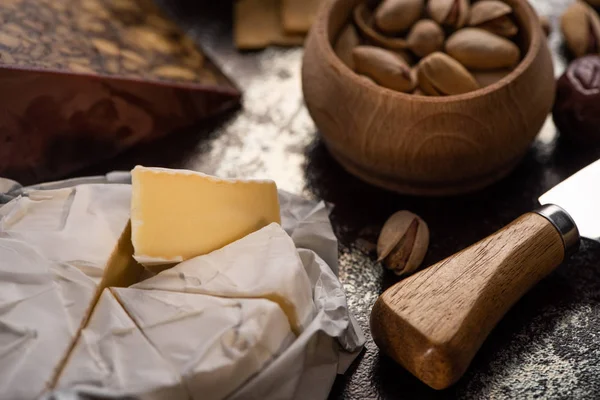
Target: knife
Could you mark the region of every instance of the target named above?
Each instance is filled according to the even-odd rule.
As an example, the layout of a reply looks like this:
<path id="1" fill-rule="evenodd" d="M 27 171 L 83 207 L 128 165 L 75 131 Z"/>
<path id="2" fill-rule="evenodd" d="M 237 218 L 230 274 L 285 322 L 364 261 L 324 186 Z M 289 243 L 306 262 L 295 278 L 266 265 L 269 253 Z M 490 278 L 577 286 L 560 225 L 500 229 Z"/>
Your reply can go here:
<path id="1" fill-rule="evenodd" d="M 539 198 L 541 207 L 534 212 L 525 214 L 495 233 L 456 254 L 397 283 L 384 292 L 377 300 L 371 312 L 370 325 L 373 338 L 378 347 L 423 382 L 435 389 L 444 389 L 455 383 L 464 373 L 487 336 L 512 305 L 535 284 L 555 269 L 569 254 L 578 250 L 581 236 L 600 242 L 600 159 L 578 172 L 553 188 Z"/>

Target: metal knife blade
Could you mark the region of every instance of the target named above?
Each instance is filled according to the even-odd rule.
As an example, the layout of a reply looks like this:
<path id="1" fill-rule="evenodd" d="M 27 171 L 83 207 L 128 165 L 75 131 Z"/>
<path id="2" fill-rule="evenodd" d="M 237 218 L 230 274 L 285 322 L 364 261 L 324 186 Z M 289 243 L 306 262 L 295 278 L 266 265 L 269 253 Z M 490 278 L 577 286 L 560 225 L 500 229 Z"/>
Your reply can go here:
<path id="1" fill-rule="evenodd" d="M 584 168 L 551 189 L 539 198 L 540 204 L 544 205 L 553 204 L 558 206 L 565 210 L 571 217 L 574 221 L 579 231 L 580 235 L 593 240 L 600 241 L 600 160 L 598 160 Z"/>

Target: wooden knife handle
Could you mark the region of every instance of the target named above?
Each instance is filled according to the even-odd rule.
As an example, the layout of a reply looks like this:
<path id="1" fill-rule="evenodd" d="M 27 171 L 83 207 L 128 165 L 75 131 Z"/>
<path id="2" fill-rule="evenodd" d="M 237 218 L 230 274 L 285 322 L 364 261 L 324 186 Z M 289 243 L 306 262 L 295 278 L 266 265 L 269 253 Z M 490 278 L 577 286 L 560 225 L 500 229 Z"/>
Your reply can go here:
<path id="1" fill-rule="evenodd" d="M 526 291 L 556 268 L 563 260 L 565 253 L 564 237 L 550 220 L 535 213 L 527 213 L 504 228 L 470 247 L 392 286 L 379 297 L 372 311 L 370 323 L 372 335 L 376 344 L 385 352 L 423 382 L 435 389 L 443 389 L 455 383 L 464 373 L 476 353 L 490 332 L 509 309 Z"/>

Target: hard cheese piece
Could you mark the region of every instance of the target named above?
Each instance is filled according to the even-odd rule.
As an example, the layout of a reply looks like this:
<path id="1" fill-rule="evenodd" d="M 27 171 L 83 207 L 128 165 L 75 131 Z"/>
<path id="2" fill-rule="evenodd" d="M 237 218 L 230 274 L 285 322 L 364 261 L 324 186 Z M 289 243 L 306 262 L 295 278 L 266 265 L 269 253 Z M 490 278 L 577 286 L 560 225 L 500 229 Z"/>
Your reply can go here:
<path id="1" fill-rule="evenodd" d="M 115 184 L 83 184 L 76 187 L 52 190 L 39 190 L 30 192 L 28 197 L 19 197 L 0 208 L 0 236 L 11 237 L 27 242 L 34 247 L 45 257 L 53 261 L 66 264 L 78 269 L 98 283 L 102 276 L 105 265 L 115 245 L 129 218 L 131 190 L 129 185 Z"/>
<path id="2" fill-rule="evenodd" d="M 30 399 L 37 398 L 50 382 L 55 371 L 68 349 L 76 332 L 70 327 L 69 317 L 59 287 L 54 283 L 49 261 L 27 244 L 11 238 L 0 238 L 0 397 L 7 399 Z"/>
<path id="3" fill-rule="evenodd" d="M 225 398 L 238 387 L 261 370 L 294 340 L 287 318 L 276 304 L 267 300 L 257 299 L 247 300 L 225 299 L 202 295 L 127 288 L 112 288 L 113 292 L 151 343 L 177 370 L 182 376 L 189 393 L 196 399 L 213 400 Z"/>
<path id="4" fill-rule="evenodd" d="M 133 286 L 133 288 L 163 290 L 177 292 L 196 293 L 235 298 L 264 298 L 276 302 L 287 315 L 293 330 L 298 334 L 310 322 L 314 311 L 311 285 L 296 248 L 292 240 L 278 224 L 272 223 L 262 229 L 207 255 L 197 257 L 181 263 Z"/>
<path id="5" fill-rule="evenodd" d="M 87 325 L 83 330 L 61 373 L 55 386 L 56 390 L 71 389 L 81 391 L 92 390 L 96 393 L 121 397 L 137 395 L 143 398 L 165 398 L 180 399 L 189 398 L 178 374 L 153 346 L 149 342 L 114 297 L 109 289 L 104 289 Z"/>
<path id="6" fill-rule="evenodd" d="M 258 49 L 273 45 L 293 46 L 303 44 L 305 36 L 296 34 L 287 34 L 284 30 L 280 17 L 281 15 L 281 0 L 237 0 L 234 5 L 234 36 L 237 49 Z"/>
<path id="7" fill-rule="evenodd" d="M 309 31 L 318 11 L 321 0 L 282 0 L 282 24 L 285 32 L 291 34 L 296 33 L 305 34 Z"/>
<path id="8" fill-rule="evenodd" d="M 186 260 L 218 249 L 249 234 L 273 222 L 281 222 L 276 183 L 270 181 L 246 180 L 229 180 L 212 177 L 197 172 L 182 170 L 173 170 L 161 168 L 148 168 L 137 166 L 132 173 L 132 198 L 131 207 L 132 239 L 136 260 L 145 265 L 162 265 Z"/>

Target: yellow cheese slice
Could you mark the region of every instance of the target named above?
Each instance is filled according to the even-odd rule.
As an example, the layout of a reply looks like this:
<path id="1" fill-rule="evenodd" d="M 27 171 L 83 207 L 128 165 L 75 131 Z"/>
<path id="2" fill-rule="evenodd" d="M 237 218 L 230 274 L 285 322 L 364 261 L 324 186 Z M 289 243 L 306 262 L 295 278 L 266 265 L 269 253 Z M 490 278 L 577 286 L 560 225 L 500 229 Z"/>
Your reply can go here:
<path id="1" fill-rule="evenodd" d="M 274 222 L 280 224 L 280 211 L 276 184 L 272 181 L 258 180 L 221 179 L 192 171 L 136 166 L 132 172 L 132 198 L 131 209 L 132 241 L 134 248 L 134 259 L 148 267 L 179 262 L 214 251 Z"/>

